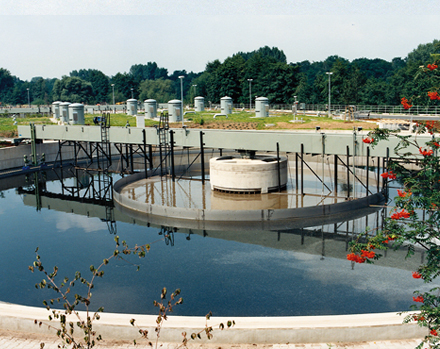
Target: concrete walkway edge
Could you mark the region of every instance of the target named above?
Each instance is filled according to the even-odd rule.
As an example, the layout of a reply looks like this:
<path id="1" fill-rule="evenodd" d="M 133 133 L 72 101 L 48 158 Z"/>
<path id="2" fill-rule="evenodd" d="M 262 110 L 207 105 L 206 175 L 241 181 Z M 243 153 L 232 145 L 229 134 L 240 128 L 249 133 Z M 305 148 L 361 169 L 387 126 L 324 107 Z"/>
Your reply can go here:
<path id="1" fill-rule="evenodd" d="M 414 324 L 402 324 L 403 318 L 395 313 L 378 313 L 376 314 L 366 314 L 323 316 L 275 317 L 242 317 L 220 318 L 213 317 L 208 321 L 208 325 L 216 329 L 221 322 L 225 324 L 229 320 L 234 320 L 236 325 L 232 328 L 223 331 L 215 330 L 213 339 L 209 341 L 202 336 L 201 342 L 220 344 L 266 344 L 289 343 L 326 343 L 404 340 L 416 338 L 423 338 L 428 331 Z M 56 326 L 57 322 L 47 320 L 50 313 L 45 308 L 31 307 L 5 303 L 0 303 L 0 330 L 40 334 L 55 334 L 54 329 L 48 329 L 46 325 L 39 326 L 34 324 L 35 320 Z M 136 323 L 140 328 L 148 330 L 150 334 L 154 336 L 156 315 L 145 315 L 102 313 L 99 321 L 94 322 L 94 329 L 107 340 L 114 340 L 131 341 L 139 338 L 138 329 L 130 325 L 130 319 L 136 319 Z M 169 316 L 161 331 L 161 341 L 166 342 L 179 343 L 182 339 L 182 332 L 191 333 L 201 331 L 205 326 L 206 322 L 205 317 Z M 77 322 L 76 318 L 72 316 L 68 321 Z"/>

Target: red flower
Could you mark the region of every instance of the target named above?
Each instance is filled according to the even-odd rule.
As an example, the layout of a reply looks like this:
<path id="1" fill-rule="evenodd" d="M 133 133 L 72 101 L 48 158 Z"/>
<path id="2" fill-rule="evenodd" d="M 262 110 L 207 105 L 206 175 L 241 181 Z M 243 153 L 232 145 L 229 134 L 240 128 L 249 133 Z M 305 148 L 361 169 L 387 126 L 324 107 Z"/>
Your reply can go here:
<path id="1" fill-rule="evenodd" d="M 413 272 L 412 275 L 413 278 L 418 279 L 422 278 L 422 275 L 421 274 L 417 272 Z"/>
<path id="2" fill-rule="evenodd" d="M 420 147 L 419 150 L 420 154 L 424 156 L 429 156 L 433 155 L 433 150 L 425 150 Z"/>
<path id="3" fill-rule="evenodd" d="M 430 334 L 434 336 L 438 336 L 437 331 L 434 329 L 433 328 L 430 332 Z"/>
<path id="4" fill-rule="evenodd" d="M 392 215 L 391 214 L 391 219 L 396 220 L 403 218 L 408 218 L 410 217 L 410 213 L 404 210 L 399 211 L 401 212 L 397 212 Z"/>
<path id="5" fill-rule="evenodd" d="M 375 254 L 375 252 L 373 251 L 361 250 L 361 257 L 366 258 L 374 258 Z"/>
<path id="6" fill-rule="evenodd" d="M 429 64 L 428 63 L 427 68 L 432 71 L 433 70 L 435 70 L 438 66 L 434 64 Z"/>
<path id="7" fill-rule="evenodd" d="M 423 304 L 424 300 L 423 296 L 420 295 L 416 297 L 413 297 L 413 301 L 418 302 L 422 302 Z"/>
<path id="8" fill-rule="evenodd" d="M 401 190 L 397 190 L 399 197 L 403 197 L 402 198 L 406 197 L 406 192 Z"/>
<path id="9" fill-rule="evenodd" d="M 374 142 L 374 139 L 369 137 L 365 138 L 363 140 L 364 143 L 369 144 Z"/>
<path id="10" fill-rule="evenodd" d="M 416 321 L 424 321 L 425 319 L 425 317 L 421 316 L 413 315 L 413 319 Z"/>
<path id="11" fill-rule="evenodd" d="M 392 180 L 396 179 L 396 175 L 391 171 L 387 172 L 385 172 L 380 175 L 384 178 L 386 178 Z"/>
<path id="12" fill-rule="evenodd" d="M 438 142 L 434 142 L 433 144 L 437 149 L 438 147 L 439 149 L 440 145 Z"/>
<path id="13" fill-rule="evenodd" d="M 364 263 L 366 259 L 365 257 L 362 257 L 357 254 L 353 253 L 351 253 L 347 255 L 347 260 L 353 261 L 357 263 Z"/>
<path id="14" fill-rule="evenodd" d="M 440 97 L 438 93 L 439 92 L 434 91 L 436 92 L 429 92 L 427 93 L 431 100 L 435 100 L 440 99 Z"/>
<path id="15" fill-rule="evenodd" d="M 401 104 L 403 105 L 404 109 L 410 109 L 412 106 L 404 96 L 401 100 Z"/>

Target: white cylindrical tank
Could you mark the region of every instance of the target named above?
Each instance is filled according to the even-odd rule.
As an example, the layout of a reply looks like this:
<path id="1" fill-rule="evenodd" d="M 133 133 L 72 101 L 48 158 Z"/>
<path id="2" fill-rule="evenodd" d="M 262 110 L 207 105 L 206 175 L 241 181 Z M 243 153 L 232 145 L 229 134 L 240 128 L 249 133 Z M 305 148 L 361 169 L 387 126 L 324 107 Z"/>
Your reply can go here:
<path id="1" fill-rule="evenodd" d="M 146 118 L 153 119 L 157 117 L 157 104 L 156 100 L 152 99 L 148 99 L 144 101 L 145 115 Z"/>
<path id="2" fill-rule="evenodd" d="M 60 121 L 67 124 L 69 121 L 69 110 L 68 108 L 71 103 L 69 102 L 63 102 L 61 103 L 60 104 Z"/>
<path id="3" fill-rule="evenodd" d="M 131 115 L 132 116 L 137 115 L 137 100 L 135 99 L 129 99 L 126 101 L 127 105 L 127 115 Z"/>
<path id="4" fill-rule="evenodd" d="M 84 109 L 84 105 L 79 103 L 73 103 L 68 106 L 69 112 L 69 123 L 72 124 L 78 124 L 83 125 L 85 124 Z"/>
<path id="5" fill-rule="evenodd" d="M 52 114 L 54 118 L 59 119 L 60 117 L 60 104 L 63 102 L 57 101 L 56 101 L 52 103 Z"/>
<path id="6" fill-rule="evenodd" d="M 224 114 L 229 115 L 227 114 L 232 114 L 233 102 L 231 97 L 226 96 L 221 98 L 221 113 Z"/>
<path id="7" fill-rule="evenodd" d="M 269 102 L 268 98 L 264 97 L 259 97 L 255 99 L 255 107 L 256 117 L 268 117 L 269 115 Z"/>
<path id="8" fill-rule="evenodd" d="M 219 157 L 210 159 L 210 178 L 211 190 L 216 190 L 241 193 L 252 192 L 267 193 L 270 191 L 285 187 L 287 183 L 287 157 L 280 157 L 279 164 L 279 171 L 280 175 L 278 177 L 278 162 L 276 156 L 257 155 L 252 158 L 245 158 L 230 156 Z"/>
<path id="9" fill-rule="evenodd" d="M 177 122 L 182 121 L 183 113 L 182 106 L 182 102 L 179 100 L 172 100 L 168 102 L 168 108 L 169 122 Z"/>
<path id="10" fill-rule="evenodd" d="M 195 111 L 198 112 L 204 111 L 204 97 L 199 96 L 194 98 Z"/>

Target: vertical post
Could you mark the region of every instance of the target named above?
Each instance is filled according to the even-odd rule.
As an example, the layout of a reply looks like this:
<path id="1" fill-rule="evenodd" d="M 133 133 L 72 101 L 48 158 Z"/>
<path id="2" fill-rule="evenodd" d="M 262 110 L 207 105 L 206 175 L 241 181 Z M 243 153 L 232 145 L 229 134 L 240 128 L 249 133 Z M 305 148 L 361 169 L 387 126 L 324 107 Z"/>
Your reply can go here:
<path id="1" fill-rule="evenodd" d="M 222 155 L 222 148 L 219 149 L 220 153 L 220 158 Z"/>
<path id="2" fill-rule="evenodd" d="M 163 167 L 162 150 L 162 146 L 160 143 L 159 148 L 159 156 L 160 166 L 159 164 L 160 168 L 160 175 L 163 176 Z M 160 140 L 160 135 L 159 138 Z"/>
<path id="3" fill-rule="evenodd" d="M 321 173 L 322 179 L 322 195 L 324 195 L 325 177 L 325 165 L 324 161 L 325 155 L 325 134 L 321 132 L 322 148 L 321 162 L 322 168 L 322 175 Z"/>
<path id="4" fill-rule="evenodd" d="M 30 123 L 31 133 L 31 150 L 32 162 L 33 166 L 37 166 L 37 160 L 36 141 L 36 136 L 35 125 L 32 123 Z"/>
<path id="5" fill-rule="evenodd" d="M 377 194 L 380 190 L 380 158 L 378 155 L 377 160 Z"/>
<path id="6" fill-rule="evenodd" d="M 353 159 L 352 163 L 353 181 L 353 199 L 357 198 L 356 197 L 356 156 L 357 155 L 356 148 L 356 132 L 354 128 L 353 133 Z"/>
<path id="7" fill-rule="evenodd" d="M 170 146 L 171 164 L 171 169 L 172 181 L 175 182 L 175 172 L 174 153 L 174 131 L 170 130 Z"/>
<path id="8" fill-rule="evenodd" d="M 106 148 L 108 152 L 107 157 L 108 163 L 107 165 L 109 169 L 112 165 L 112 161 L 111 148 L 111 144 L 109 141 Z M 109 124 L 110 126 L 110 117 L 108 118 Z"/>
<path id="9" fill-rule="evenodd" d="M 386 166 L 385 163 L 383 164 L 383 168 L 386 169 L 387 173 L 389 171 L 388 167 L 389 161 L 389 149 L 387 146 L 386 153 L 386 159 L 384 159 L 384 162 L 386 161 Z M 385 189 L 386 189 L 385 195 L 388 200 L 389 193 L 388 182 L 386 178 L 384 178 Z"/>
<path id="10" fill-rule="evenodd" d="M 303 165 L 304 159 L 304 146 L 301 142 L 301 194 L 304 195 L 304 163 Z"/>
<path id="11" fill-rule="evenodd" d="M 93 142 L 89 142 L 89 146 L 90 158 L 91 163 L 93 163 Z"/>
<path id="12" fill-rule="evenodd" d="M 150 169 L 154 168 L 153 167 L 153 156 L 152 145 L 150 145 L 152 144 L 148 145 L 149 151 L 149 157 Z"/>
<path id="13" fill-rule="evenodd" d="M 346 158 L 347 176 L 347 200 L 349 199 L 350 195 L 350 180 L 349 161 L 350 154 L 349 153 L 349 145 L 348 147 L 347 145 L 346 150 L 347 155 L 346 153 L 347 158 Z"/>
<path id="14" fill-rule="evenodd" d="M 133 145 L 131 144 L 129 145 L 130 159 L 130 173 L 133 173 L 134 171 L 134 167 L 133 150 Z"/>
<path id="15" fill-rule="evenodd" d="M 125 152 L 126 162 L 126 166 L 128 169 L 130 165 L 129 161 L 129 157 L 128 144 L 125 144 Z"/>
<path id="16" fill-rule="evenodd" d="M 277 166 L 278 184 L 278 192 L 282 191 L 281 190 L 281 178 L 280 163 L 279 148 L 279 144 L 277 141 L 276 145 L 277 151 Z"/>
<path id="17" fill-rule="evenodd" d="M 147 178 L 147 162 L 146 145 L 146 136 L 145 127 L 142 131 L 143 137 L 143 148 L 144 164 L 145 178 Z"/>
<path id="18" fill-rule="evenodd" d="M 200 135 L 200 142 L 201 160 L 201 170 L 202 180 L 202 184 L 204 184 L 205 180 L 205 171 L 204 154 L 204 149 L 203 136 L 204 134 L 201 130 Z"/>
<path id="19" fill-rule="evenodd" d="M 74 164 L 76 167 L 77 163 L 77 145 L 75 140 L 74 142 Z"/>
<path id="20" fill-rule="evenodd" d="M 366 164 L 366 196 L 368 196 L 369 190 L 369 167 L 370 149 L 368 145 L 367 147 Z"/>
<path id="21" fill-rule="evenodd" d="M 338 195 L 338 155 L 335 154 L 334 157 L 334 182 L 335 200 Z"/>
<path id="22" fill-rule="evenodd" d="M 298 172 L 299 168 L 298 163 L 298 154 L 296 151 L 295 156 L 295 183 L 296 191 L 298 191 L 298 187 L 299 183 L 298 178 Z"/>
<path id="23" fill-rule="evenodd" d="M 60 159 L 60 167 L 62 170 L 63 166 L 62 153 L 62 149 L 61 142 L 62 141 L 58 140 L 59 153 Z M 62 174 L 62 171 L 61 172 Z"/>

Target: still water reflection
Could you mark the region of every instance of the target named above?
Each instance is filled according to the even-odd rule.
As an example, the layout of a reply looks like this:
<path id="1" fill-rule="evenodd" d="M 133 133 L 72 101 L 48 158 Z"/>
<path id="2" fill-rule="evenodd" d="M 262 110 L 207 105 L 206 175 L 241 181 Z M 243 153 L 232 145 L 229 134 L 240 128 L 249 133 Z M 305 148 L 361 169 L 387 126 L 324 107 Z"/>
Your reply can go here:
<path id="1" fill-rule="evenodd" d="M 97 281 L 92 300 L 92 308 L 104 307 L 106 312 L 157 313 L 152 301 L 159 298 L 162 287 L 172 290 L 180 287 L 185 303 L 174 310 L 176 315 L 204 315 L 211 310 L 215 316 L 272 316 L 364 313 L 407 310 L 412 302 L 412 290 L 422 290 L 424 285 L 410 276 L 422 257 L 418 252 L 413 259 L 405 260 L 403 251 L 388 254 L 379 264 L 353 266 L 345 259 L 347 245 L 355 232 L 361 231 L 366 225 L 366 217 L 357 220 L 322 226 L 282 231 L 201 231 L 179 228 L 152 226 L 115 210 L 106 208 L 90 199 L 85 200 L 73 199 L 71 194 L 63 190 L 59 181 L 40 180 L 39 189 L 44 194 L 37 197 L 32 180 L 18 184 L 23 190 L 14 188 L 2 190 L 0 198 L 0 217 L 2 224 L 0 263 L 1 267 L 0 301 L 37 306 L 54 295 L 47 290 L 36 290 L 34 284 L 41 280 L 42 274 L 28 272 L 28 267 L 34 260 L 34 250 L 38 246 L 44 265 L 49 269 L 56 264 L 59 268 L 59 275 L 72 277 L 77 269 L 87 276 L 90 264 L 99 265 L 103 259 L 112 255 L 114 248 L 114 231 L 130 245 L 152 243 L 150 251 L 145 259 L 130 258 L 131 262 L 141 264 L 140 270 L 123 261 L 114 261 L 105 268 L 105 277 Z M 81 188 L 80 192 L 85 193 L 87 186 L 73 178 L 63 179 L 66 186 Z M 368 215 L 369 226 L 380 223 L 381 211 Z M 113 225 L 106 221 L 110 216 L 114 220 Z"/>

